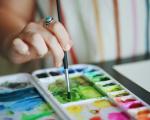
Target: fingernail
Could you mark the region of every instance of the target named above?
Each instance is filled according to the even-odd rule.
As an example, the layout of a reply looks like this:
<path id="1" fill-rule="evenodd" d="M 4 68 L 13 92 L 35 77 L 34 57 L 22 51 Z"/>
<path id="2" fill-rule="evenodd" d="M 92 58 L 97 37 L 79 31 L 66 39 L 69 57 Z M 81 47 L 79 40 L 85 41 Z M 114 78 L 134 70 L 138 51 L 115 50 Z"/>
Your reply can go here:
<path id="1" fill-rule="evenodd" d="M 22 43 L 20 39 L 18 38 L 16 38 L 13 43 L 15 50 L 19 53 L 23 55 L 29 55 L 30 54 L 29 51 L 28 47 L 23 44 Z"/>
<path id="2" fill-rule="evenodd" d="M 70 45 L 68 43 L 65 47 L 65 50 L 68 50 L 66 51 L 70 50 Z"/>
<path id="3" fill-rule="evenodd" d="M 25 48 L 20 48 L 20 51 L 19 52 L 24 55 L 29 55 L 30 54 L 27 48 L 23 47 Z"/>

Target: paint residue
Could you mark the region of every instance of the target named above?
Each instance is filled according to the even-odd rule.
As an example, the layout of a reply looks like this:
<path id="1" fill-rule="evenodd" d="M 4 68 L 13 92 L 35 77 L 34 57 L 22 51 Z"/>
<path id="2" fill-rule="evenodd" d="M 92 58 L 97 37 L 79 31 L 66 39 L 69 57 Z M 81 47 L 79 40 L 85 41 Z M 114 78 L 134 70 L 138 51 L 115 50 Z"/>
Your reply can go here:
<path id="1" fill-rule="evenodd" d="M 108 119 L 111 120 L 130 120 L 130 118 L 123 112 L 113 112 L 115 113 L 111 113 L 108 115 Z"/>
<path id="2" fill-rule="evenodd" d="M 59 102 L 64 103 L 70 102 L 73 101 L 77 101 L 91 98 L 95 98 L 102 97 L 103 95 L 89 82 L 83 77 L 81 76 L 76 77 L 70 78 L 71 82 L 71 97 L 72 95 L 71 99 L 67 99 L 66 88 L 65 81 L 63 79 L 59 79 L 55 82 L 49 85 L 48 89 L 50 90 L 50 91 Z"/>

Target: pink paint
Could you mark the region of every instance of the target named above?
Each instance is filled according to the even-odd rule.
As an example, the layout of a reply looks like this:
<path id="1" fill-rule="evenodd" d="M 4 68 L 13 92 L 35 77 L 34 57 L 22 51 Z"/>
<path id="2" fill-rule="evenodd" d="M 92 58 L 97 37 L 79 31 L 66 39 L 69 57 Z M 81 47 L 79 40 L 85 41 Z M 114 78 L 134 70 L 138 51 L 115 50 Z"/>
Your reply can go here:
<path id="1" fill-rule="evenodd" d="M 127 115 L 123 112 L 113 112 L 115 113 L 111 113 L 108 115 L 108 119 L 111 120 L 130 120 L 129 116 Z"/>
<path id="2" fill-rule="evenodd" d="M 133 98 L 129 98 L 125 100 L 123 100 L 119 97 L 114 99 L 116 100 L 114 101 L 121 103 L 125 103 L 133 101 L 137 101 Z"/>

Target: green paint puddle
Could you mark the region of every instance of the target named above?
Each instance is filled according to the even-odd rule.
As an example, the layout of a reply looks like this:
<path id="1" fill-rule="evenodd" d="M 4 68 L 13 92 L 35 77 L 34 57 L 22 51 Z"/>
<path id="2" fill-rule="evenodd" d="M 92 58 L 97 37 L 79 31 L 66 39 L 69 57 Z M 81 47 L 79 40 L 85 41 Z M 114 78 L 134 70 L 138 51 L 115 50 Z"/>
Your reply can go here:
<path id="1" fill-rule="evenodd" d="M 35 120 L 48 116 L 52 116 L 50 115 L 54 114 L 54 110 L 52 108 L 49 104 L 45 104 L 45 103 L 41 105 L 37 108 L 39 112 L 34 114 L 29 114 L 23 113 L 22 116 L 21 120 Z"/>
<path id="2" fill-rule="evenodd" d="M 104 91 L 109 92 L 111 92 L 123 90 L 123 88 L 119 85 L 110 85 L 112 86 L 103 87 Z"/>
<path id="3" fill-rule="evenodd" d="M 29 115 L 23 114 L 21 120 L 36 120 L 43 117 L 48 116 L 53 114 L 53 112 L 45 111 L 46 112 L 42 112 L 38 114 L 31 114 Z"/>
<path id="4" fill-rule="evenodd" d="M 75 101 L 77 101 L 87 99 L 94 98 L 103 97 L 103 94 L 98 90 L 97 89 L 94 85 L 93 83 L 89 82 L 86 78 L 82 76 L 77 76 L 79 77 L 74 77 L 70 78 L 71 82 L 71 99 L 67 99 L 66 86 L 66 84 L 64 80 L 63 79 L 59 79 L 55 82 L 49 85 L 48 90 L 49 88 L 49 90 L 59 102 L 64 103 Z"/>

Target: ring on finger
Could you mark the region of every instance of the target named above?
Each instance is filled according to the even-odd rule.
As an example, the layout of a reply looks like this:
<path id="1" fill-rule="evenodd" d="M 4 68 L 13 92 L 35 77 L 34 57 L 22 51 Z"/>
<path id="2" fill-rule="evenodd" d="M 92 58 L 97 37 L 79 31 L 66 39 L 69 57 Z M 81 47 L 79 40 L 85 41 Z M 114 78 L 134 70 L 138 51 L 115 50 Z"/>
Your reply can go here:
<path id="1" fill-rule="evenodd" d="M 55 22 L 54 18 L 51 16 L 47 16 L 44 21 L 45 23 L 45 25 L 46 27 L 50 25 L 51 23 Z"/>

